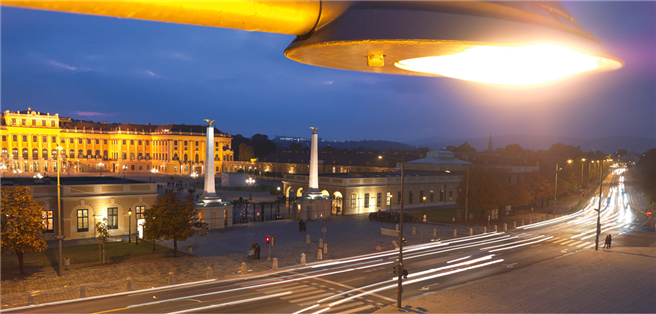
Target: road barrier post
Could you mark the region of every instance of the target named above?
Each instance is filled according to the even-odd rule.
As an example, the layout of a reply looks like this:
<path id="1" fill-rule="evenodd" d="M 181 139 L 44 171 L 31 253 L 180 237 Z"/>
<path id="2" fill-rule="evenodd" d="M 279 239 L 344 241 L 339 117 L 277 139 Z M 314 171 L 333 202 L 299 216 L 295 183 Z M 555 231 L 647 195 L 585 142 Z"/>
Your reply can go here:
<path id="1" fill-rule="evenodd" d="M 80 284 L 80 298 L 85 298 L 86 296 L 86 287 L 83 283 L 81 286 Z"/>
<path id="2" fill-rule="evenodd" d="M 494 232 L 497 232 L 498 231 L 497 226 L 498 225 L 494 225 Z"/>
<path id="3" fill-rule="evenodd" d="M 469 231 L 469 235 L 472 236 L 473 234 L 473 228 L 470 228 Z"/>
<path id="4" fill-rule="evenodd" d="M 131 291 L 133 290 L 133 286 L 132 279 L 133 278 L 129 277 L 127 279 L 127 291 Z"/>
<path id="5" fill-rule="evenodd" d="M 169 284 L 172 285 L 173 285 L 175 281 L 174 280 L 174 274 L 173 272 L 169 272 Z"/>
<path id="6" fill-rule="evenodd" d="M 34 291 L 32 290 L 31 289 L 28 293 L 28 305 L 33 305 L 35 304 L 35 300 Z"/>
<path id="7" fill-rule="evenodd" d="M 274 257 L 273 259 L 272 268 L 273 269 L 275 270 L 278 269 L 278 259 Z"/>
<path id="8" fill-rule="evenodd" d="M 435 238 L 437 236 L 437 232 L 435 228 L 433 231 L 433 237 Z"/>
<path id="9" fill-rule="evenodd" d="M 241 267 L 241 275 L 246 275 L 247 273 L 247 267 L 245 262 L 242 262 Z"/>
<path id="10" fill-rule="evenodd" d="M 412 235 L 416 235 L 416 229 L 414 226 L 412 229 Z"/>
<path id="11" fill-rule="evenodd" d="M 328 243 L 324 243 L 323 248 L 323 254 L 327 254 L 328 253 L 327 244 Z"/>
<path id="12" fill-rule="evenodd" d="M 207 279 L 211 279 L 212 277 L 212 267 L 210 266 L 208 266 L 206 270 L 207 270 Z"/>
<path id="13" fill-rule="evenodd" d="M 457 229 L 454 229 L 453 232 L 453 238 L 456 238 L 457 236 Z"/>
<path id="14" fill-rule="evenodd" d="M 318 249 L 317 260 L 322 260 L 322 250 L 320 249 Z"/>
<path id="15" fill-rule="evenodd" d="M 306 236 L 306 244 L 310 244 L 310 236 L 308 233 Z"/>
<path id="16" fill-rule="evenodd" d="M 487 233 L 487 227 L 483 227 L 484 229 L 483 228 L 483 233 Z"/>
<path id="17" fill-rule="evenodd" d="M 517 228 L 516 221 L 513 221 L 513 229 L 516 229 Z"/>
<path id="18" fill-rule="evenodd" d="M 507 223 L 504 223 L 504 229 L 503 227 L 504 231 L 507 231 L 508 230 Z"/>
<path id="19" fill-rule="evenodd" d="M 324 243 L 323 245 L 323 239 L 320 239 L 319 242 L 319 248 L 323 248 Z"/>

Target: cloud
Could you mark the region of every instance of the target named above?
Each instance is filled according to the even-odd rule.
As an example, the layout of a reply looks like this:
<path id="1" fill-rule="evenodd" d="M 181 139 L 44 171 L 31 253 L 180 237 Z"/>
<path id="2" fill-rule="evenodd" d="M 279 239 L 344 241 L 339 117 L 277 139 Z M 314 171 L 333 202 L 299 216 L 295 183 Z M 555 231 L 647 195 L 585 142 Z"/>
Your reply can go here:
<path id="1" fill-rule="evenodd" d="M 167 54 L 168 57 L 177 59 L 189 62 L 194 61 L 193 57 L 190 56 L 183 53 L 178 52 L 175 52 Z"/>
<path id="2" fill-rule="evenodd" d="M 320 84 L 331 85 L 332 85 L 334 81 L 324 81 Z"/>
<path id="3" fill-rule="evenodd" d="M 51 60 L 46 63 L 52 66 L 69 70 L 73 71 L 77 71 L 78 69 L 77 67 L 64 64 Z"/>
<path id="4" fill-rule="evenodd" d="M 77 115 L 82 116 L 112 116 L 116 114 L 96 112 L 78 111 L 73 112 Z"/>
<path id="5" fill-rule="evenodd" d="M 140 73 L 152 78 L 165 79 L 169 79 L 165 77 L 157 74 L 149 70 L 141 70 Z"/>

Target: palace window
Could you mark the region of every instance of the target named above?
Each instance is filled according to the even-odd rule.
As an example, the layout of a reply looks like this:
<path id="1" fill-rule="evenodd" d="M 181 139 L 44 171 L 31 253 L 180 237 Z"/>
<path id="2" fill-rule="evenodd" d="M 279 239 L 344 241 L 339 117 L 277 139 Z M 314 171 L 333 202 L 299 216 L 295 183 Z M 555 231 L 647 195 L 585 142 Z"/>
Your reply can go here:
<path id="1" fill-rule="evenodd" d="M 45 228 L 45 232 L 48 233 L 54 233 L 54 215 L 52 210 L 47 210 L 45 211 L 44 211 L 42 216 L 43 218 L 43 223 Z"/>
<path id="2" fill-rule="evenodd" d="M 36 120 L 33 119 L 31 120 L 32 126 L 36 126 Z"/>
<path id="3" fill-rule="evenodd" d="M 33 136 L 32 140 L 34 143 L 38 142 L 38 137 L 37 136 Z"/>
<path id="4" fill-rule="evenodd" d="M 52 136 L 51 141 L 53 143 L 57 143 L 57 137 L 56 136 Z"/>
<path id="5" fill-rule="evenodd" d="M 18 150 L 17 148 L 13 148 L 12 151 L 12 156 L 14 159 L 18 159 Z"/>
<path id="6" fill-rule="evenodd" d="M 25 142 L 27 142 L 27 135 L 23 135 L 22 137 L 22 141 Z"/>
<path id="7" fill-rule="evenodd" d="M 92 152 L 91 150 L 87 150 L 87 158 L 91 158 Z"/>
<path id="8" fill-rule="evenodd" d="M 145 211 L 145 206 L 135 206 L 135 218 L 138 219 L 144 219 L 143 214 Z"/>
<path id="9" fill-rule="evenodd" d="M 430 203 L 434 202 L 434 190 L 430 190 L 429 198 L 429 202 L 432 202 Z"/>
<path id="10" fill-rule="evenodd" d="M 53 127 L 57 126 L 55 124 L 55 121 L 51 121 L 51 126 Z"/>
<path id="11" fill-rule="evenodd" d="M 185 140 L 184 143 L 185 147 L 186 146 L 188 145 L 188 141 Z"/>
<path id="12" fill-rule="evenodd" d="M 382 205 L 382 193 L 377 193 L 376 200 L 376 207 L 381 207 Z"/>
<path id="13" fill-rule="evenodd" d="M 46 125 L 46 121 L 44 120 L 40 121 L 42 122 L 42 126 L 45 127 Z"/>
<path id="14" fill-rule="evenodd" d="M 2 141 L 5 142 L 7 141 L 7 139 L 6 135 L 2 135 Z"/>
<path id="15" fill-rule="evenodd" d="M 63 138 L 59 138 L 61 139 L 60 142 L 60 143 L 64 144 L 65 143 L 65 139 Z"/>
<path id="16" fill-rule="evenodd" d="M 357 203 L 357 194 L 351 194 L 351 209 L 356 209 Z"/>
<path id="17" fill-rule="evenodd" d="M 56 159 L 57 157 L 57 151 L 56 149 L 52 149 L 51 151 L 52 159 Z"/>
<path id="18" fill-rule="evenodd" d="M 78 150 L 78 158 L 84 158 L 83 154 L 84 156 L 84 154 L 82 149 Z"/>
<path id="19" fill-rule="evenodd" d="M 78 210 L 77 211 L 77 232 L 85 232 L 89 231 L 89 222 L 88 209 L 80 209 Z"/>
<path id="20" fill-rule="evenodd" d="M 147 145 L 149 145 L 149 140 L 145 140 L 145 145 L 149 146 Z"/>
<path id="21" fill-rule="evenodd" d="M 17 123 L 16 124 L 16 119 L 14 118 L 12 118 L 12 125 L 16 125 Z"/>
<path id="22" fill-rule="evenodd" d="M 100 144 L 99 139 L 96 139 L 95 142 L 95 144 L 98 144 L 96 145 Z"/>
<path id="23" fill-rule="evenodd" d="M 48 137 L 46 136 L 42 136 L 42 141 L 43 143 L 47 143 L 48 141 Z"/>
<path id="24" fill-rule="evenodd" d="M 174 145 L 178 145 L 178 141 L 176 140 L 174 140 Z"/>
<path id="25" fill-rule="evenodd" d="M 423 202 L 424 203 L 425 203 L 424 198 L 424 191 L 422 190 L 420 190 L 419 195 L 419 201 Z"/>
<path id="26" fill-rule="evenodd" d="M 126 145 L 126 141 L 124 138 L 122 141 L 123 146 L 124 145 Z"/>
<path id="27" fill-rule="evenodd" d="M 91 144 L 91 139 L 87 139 L 87 144 Z"/>
<path id="28" fill-rule="evenodd" d="M 118 229 L 118 208 L 116 207 L 109 207 L 111 208 L 107 208 L 107 228 L 110 229 Z"/>
<path id="29" fill-rule="evenodd" d="M 365 209 L 370 207 L 370 195 L 369 193 L 365 193 L 364 196 L 364 207 Z"/>
<path id="30" fill-rule="evenodd" d="M 135 165 L 131 165 L 131 170 L 134 171 L 135 169 Z"/>
<path id="31" fill-rule="evenodd" d="M 130 140 L 130 145 L 134 145 L 134 140 Z"/>
<path id="32" fill-rule="evenodd" d="M 23 159 L 27 159 L 28 157 L 28 150 L 27 148 L 23 148 L 22 153 L 22 155 Z"/>
<path id="33" fill-rule="evenodd" d="M 18 139 L 17 135 L 12 135 L 12 140 L 13 142 L 17 142 L 18 140 Z"/>
<path id="34" fill-rule="evenodd" d="M 72 138 L 70 138 L 69 142 L 70 144 L 74 144 L 74 139 Z"/>
<path id="35" fill-rule="evenodd" d="M 400 191 L 398 191 L 397 196 L 397 204 L 401 204 L 402 200 L 402 192 Z"/>
<path id="36" fill-rule="evenodd" d="M 48 151 L 47 149 L 43 149 L 42 152 L 42 158 L 44 159 L 48 159 Z"/>
<path id="37" fill-rule="evenodd" d="M 439 200 L 440 201 L 444 201 L 444 190 L 441 189 L 440 191 Z"/>
<path id="38" fill-rule="evenodd" d="M 408 204 L 413 204 L 413 191 L 409 191 L 408 198 Z"/>
<path id="39" fill-rule="evenodd" d="M 81 138 L 78 139 L 78 144 L 83 144 L 83 139 Z"/>
<path id="40" fill-rule="evenodd" d="M 449 189 L 449 199 L 450 201 L 453 200 L 453 191 L 451 187 Z"/>
<path id="41" fill-rule="evenodd" d="M 107 139 L 104 139 L 103 142 L 106 146 L 108 143 Z"/>
<path id="42" fill-rule="evenodd" d="M 38 149 L 34 148 L 32 152 L 32 159 L 38 159 Z"/>
<path id="43" fill-rule="evenodd" d="M 26 125 L 26 119 L 21 119 L 21 125 Z"/>
<path id="44" fill-rule="evenodd" d="M 75 158 L 75 152 L 72 148 L 69 152 L 69 158 Z"/>

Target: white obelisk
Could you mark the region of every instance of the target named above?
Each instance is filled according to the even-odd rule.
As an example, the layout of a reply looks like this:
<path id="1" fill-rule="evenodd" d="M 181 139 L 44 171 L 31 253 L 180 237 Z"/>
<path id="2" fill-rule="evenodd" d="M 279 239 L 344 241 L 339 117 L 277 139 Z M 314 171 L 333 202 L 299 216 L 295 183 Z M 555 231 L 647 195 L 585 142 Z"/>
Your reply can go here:
<path id="1" fill-rule="evenodd" d="M 217 199 L 218 197 L 215 191 L 215 180 L 214 157 L 214 128 L 211 123 L 216 120 L 205 119 L 209 124 L 206 130 L 206 148 L 205 167 L 205 171 L 204 192 L 201 196 L 201 198 L 206 199 Z"/>
<path id="2" fill-rule="evenodd" d="M 305 195 L 312 197 L 319 197 L 323 195 L 319 189 L 318 170 L 318 135 L 315 131 L 319 128 L 314 127 L 310 127 L 313 131 L 311 139 L 311 145 L 310 168 L 308 189 Z"/>

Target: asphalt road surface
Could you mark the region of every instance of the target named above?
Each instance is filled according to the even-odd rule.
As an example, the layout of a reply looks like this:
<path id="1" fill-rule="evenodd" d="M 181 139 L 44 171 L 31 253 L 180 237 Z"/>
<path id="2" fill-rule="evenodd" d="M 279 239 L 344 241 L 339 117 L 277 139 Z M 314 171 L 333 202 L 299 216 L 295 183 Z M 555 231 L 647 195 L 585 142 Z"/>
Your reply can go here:
<path id="1" fill-rule="evenodd" d="M 65 301 L 21 308 L 2 310 L 7 313 L 31 312 L 50 313 L 368 313 L 397 302 L 397 279 L 392 270 L 398 262 L 398 249 L 376 253 L 335 260 L 326 260 L 298 267 L 292 267 L 224 281 L 213 280 L 91 298 Z M 403 281 L 403 298 L 412 298 L 451 286 L 506 272 L 585 249 L 594 249 L 599 196 L 593 198 L 578 211 L 569 215 L 522 226 L 507 232 L 500 231 L 445 240 L 435 239 L 428 243 L 403 247 L 403 262 L 409 274 Z M 600 212 L 601 230 L 599 248 L 603 247 L 605 235 L 611 233 L 617 237 L 627 230 L 637 227 L 645 217 L 633 211 L 634 200 L 628 190 L 624 192 L 622 169 L 612 169 L 612 173 L 605 178 Z"/>

